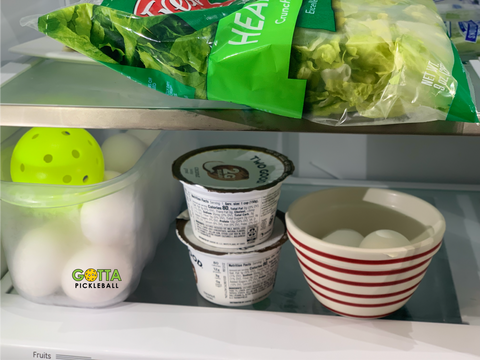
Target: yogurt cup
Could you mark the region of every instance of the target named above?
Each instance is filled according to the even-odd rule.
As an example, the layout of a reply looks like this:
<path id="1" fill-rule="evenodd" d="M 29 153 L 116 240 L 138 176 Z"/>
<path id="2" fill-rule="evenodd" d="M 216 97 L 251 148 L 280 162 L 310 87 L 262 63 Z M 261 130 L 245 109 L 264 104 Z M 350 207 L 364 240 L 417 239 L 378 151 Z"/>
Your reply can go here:
<path id="1" fill-rule="evenodd" d="M 220 248 L 205 244 L 195 237 L 187 210 L 177 217 L 176 228 L 178 238 L 187 246 L 199 294 L 205 299 L 215 304 L 232 307 L 250 305 L 267 298 L 273 289 L 277 272 L 281 247 L 287 239 L 283 213 L 277 211 L 277 219 L 271 237 L 263 243 L 254 247 L 232 250 Z"/>
<path id="2" fill-rule="evenodd" d="M 192 223 L 193 232 L 197 238 L 207 244 L 217 247 L 233 249 L 255 246 L 269 239 L 273 229 L 276 211 L 282 182 L 294 172 L 294 165 L 287 157 L 274 151 L 258 147 L 239 145 L 200 148 L 190 152 L 177 159 L 172 166 L 172 171 L 175 178 L 182 182 Z"/>

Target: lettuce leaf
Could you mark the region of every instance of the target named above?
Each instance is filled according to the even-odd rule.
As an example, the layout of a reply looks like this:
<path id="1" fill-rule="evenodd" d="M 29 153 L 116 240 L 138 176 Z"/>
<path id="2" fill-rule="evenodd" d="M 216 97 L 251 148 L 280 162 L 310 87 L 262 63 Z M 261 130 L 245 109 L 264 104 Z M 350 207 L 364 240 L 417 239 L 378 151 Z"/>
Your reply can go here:
<path id="1" fill-rule="evenodd" d="M 89 22 L 87 19 L 89 14 L 92 14 L 93 4 L 82 4 L 82 5 L 66 8 L 44 16 L 39 18 L 38 25 L 40 31 L 53 38 L 59 40 L 65 45 L 95 60 L 114 64 L 118 63 L 113 58 L 103 53 L 98 47 L 91 43 L 90 36 L 85 34 Z M 83 13 L 85 16 L 78 16 L 79 13 Z M 82 19 L 86 24 L 81 25 Z M 84 33 L 79 35 L 77 31 Z M 75 18 L 73 16 L 77 14 Z"/>
<path id="2" fill-rule="evenodd" d="M 403 116 L 427 109 L 431 109 L 439 119 L 445 118 L 456 91 L 457 82 L 451 75 L 454 62 L 453 52 L 442 21 L 436 11 L 433 2 L 426 0 L 415 1 L 407 0 L 334 0 L 332 5 L 336 12 L 337 33 L 330 33 L 320 30 L 297 28 L 293 39 L 290 74 L 291 78 L 306 79 L 309 92 L 305 98 L 305 110 L 312 112 L 313 116 L 322 116 L 342 120 L 350 110 L 358 116 L 375 119 L 384 119 Z"/>

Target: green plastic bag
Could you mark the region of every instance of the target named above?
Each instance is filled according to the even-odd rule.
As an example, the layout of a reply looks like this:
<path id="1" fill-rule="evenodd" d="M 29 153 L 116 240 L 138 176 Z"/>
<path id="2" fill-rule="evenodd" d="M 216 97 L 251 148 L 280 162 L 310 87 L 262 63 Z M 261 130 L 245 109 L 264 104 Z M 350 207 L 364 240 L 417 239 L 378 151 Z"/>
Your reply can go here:
<path id="1" fill-rule="evenodd" d="M 175 10 L 159 16 L 141 16 L 126 12 L 125 4 L 134 4 L 134 0 L 106 0 L 101 6 L 85 3 L 59 10 L 38 18 L 38 30 L 138 82 L 169 95 L 190 98 L 229 101 L 276 114 L 296 118 L 303 118 L 330 125 L 373 125 L 440 120 L 479 122 L 463 65 L 431 0 L 326 0 L 269 0 L 225 2 L 202 10 L 177 12 L 195 0 L 172 0 L 176 5 Z"/>

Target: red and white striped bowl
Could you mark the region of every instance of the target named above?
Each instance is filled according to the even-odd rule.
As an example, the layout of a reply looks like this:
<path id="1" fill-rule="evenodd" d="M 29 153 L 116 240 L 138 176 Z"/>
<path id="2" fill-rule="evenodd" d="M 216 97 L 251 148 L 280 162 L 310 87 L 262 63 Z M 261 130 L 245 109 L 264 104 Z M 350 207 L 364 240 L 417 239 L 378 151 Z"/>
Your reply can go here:
<path id="1" fill-rule="evenodd" d="M 289 238 L 295 248 L 299 262 L 305 277 L 314 295 L 324 306 L 341 315 L 360 318 L 376 318 L 385 316 L 397 310 L 405 304 L 415 291 L 426 272 L 433 256 L 440 247 L 445 228 L 445 220 L 441 213 L 432 205 L 416 197 L 403 193 L 386 189 L 362 188 L 335 188 L 309 194 L 295 201 L 290 207 L 286 215 L 286 221 Z M 413 242 L 409 246 L 386 249 L 365 249 L 332 244 L 321 240 L 322 236 L 341 228 L 353 229 L 365 236 L 374 230 L 388 229 L 400 232 Z"/>

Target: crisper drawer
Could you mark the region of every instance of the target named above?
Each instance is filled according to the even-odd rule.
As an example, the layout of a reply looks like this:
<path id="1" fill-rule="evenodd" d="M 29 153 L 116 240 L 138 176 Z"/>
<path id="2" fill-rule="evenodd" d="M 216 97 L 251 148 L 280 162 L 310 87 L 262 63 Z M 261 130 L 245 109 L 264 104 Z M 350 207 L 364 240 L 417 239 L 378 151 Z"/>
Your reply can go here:
<path id="1" fill-rule="evenodd" d="M 306 194 L 326 188 L 350 186 L 391 188 L 417 196 L 435 206 L 445 217 L 447 228 L 441 249 L 434 257 L 426 275 L 414 295 L 406 305 L 387 318 L 375 320 L 360 320 L 341 317 L 330 312 L 316 300 L 304 278 L 290 242 L 283 246 L 274 290 L 268 298 L 254 305 L 233 309 L 217 306 L 205 300 L 198 294 L 187 248 L 177 239 L 174 223 L 162 225 L 164 234 L 153 259 L 144 270 L 137 288 L 124 303 L 106 309 L 84 309 L 34 304 L 17 295 L 8 275 L 2 279 L 2 352 L 10 359 L 32 358 L 32 354 L 45 354 L 57 359 L 256 359 L 341 359 L 353 357 L 363 359 L 404 358 L 407 351 L 410 359 L 472 359 L 480 357 L 480 274 L 478 268 L 480 261 L 480 185 L 466 185 L 395 182 L 367 180 L 310 179 L 297 174 L 284 183 L 278 209 L 285 212 L 294 200 Z M 300 153 L 289 135 L 239 134 L 190 132 L 173 134 L 170 141 L 191 141 L 191 146 L 240 143 L 267 147 L 284 153 L 296 162 L 313 154 Z M 174 211 L 165 210 L 170 222 L 185 205 L 181 196 Z M 169 176 L 171 171 L 169 164 L 162 164 L 162 171 Z M 170 187 L 158 185 L 161 191 L 170 191 Z"/>

